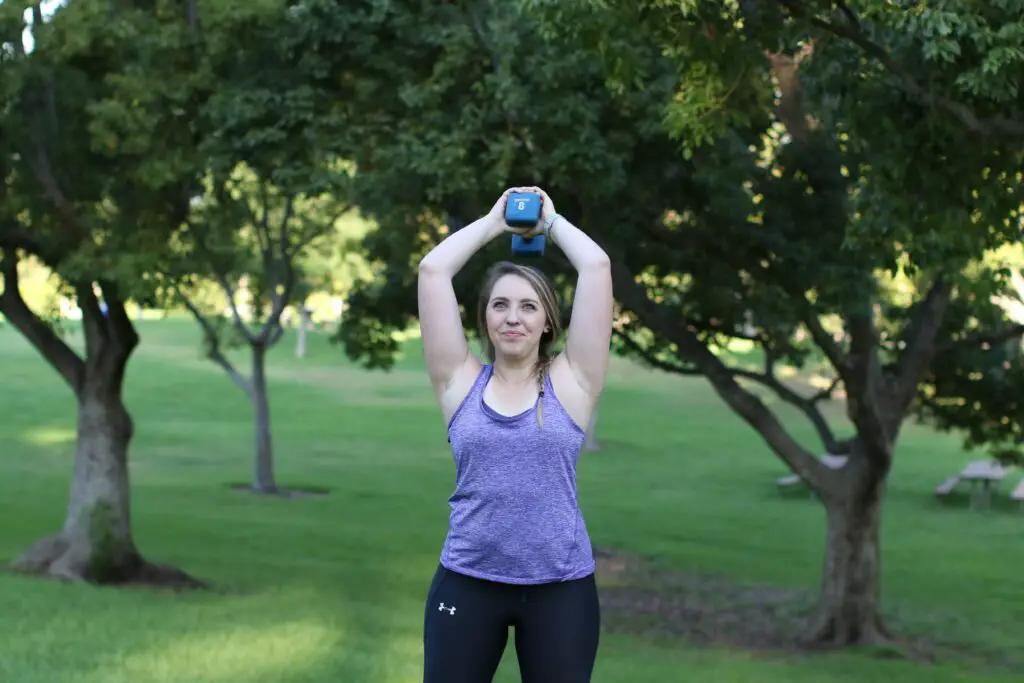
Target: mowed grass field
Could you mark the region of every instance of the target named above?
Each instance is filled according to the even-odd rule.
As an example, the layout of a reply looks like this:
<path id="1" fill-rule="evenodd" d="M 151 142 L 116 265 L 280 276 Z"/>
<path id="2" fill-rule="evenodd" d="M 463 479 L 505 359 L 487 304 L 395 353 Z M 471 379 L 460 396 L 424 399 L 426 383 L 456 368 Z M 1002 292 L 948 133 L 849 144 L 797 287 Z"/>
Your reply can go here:
<path id="1" fill-rule="evenodd" d="M 141 550 L 153 560 L 177 564 L 220 590 L 179 595 L 69 585 L 0 573 L 0 681 L 7 683 L 414 683 L 420 680 L 423 602 L 445 533 L 454 469 L 415 341 L 392 373 L 362 371 L 317 333 L 305 360 L 294 358 L 294 335 L 288 334 L 271 355 L 272 408 L 278 474 L 281 484 L 329 487 L 328 497 L 294 499 L 260 498 L 227 488 L 250 477 L 253 438 L 249 404 L 219 368 L 199 357 L 197 329 L 189 319 L 141 322 L 142 343 L 129 368 L 126 399 L 138 427 L 131 451 L 135 534 Z M 698 645 L 667 634 L 632 633 L 625 615 L 608 611 L 594 683 L 692 681 L 781 683 L 874 681 L 890 675 L 904 682 L 1021 681 L 1024 605 L 1024 512 L 1006 502 L 1006 481 L 991 511 L 968 510 L 965 497 L 936 501 L 932 489 L 971 458 L 954 438 L 910 425 L 901 442 L 886 505 L 883 566 L 885 609 L 909 632 L 945 642 L 960 654 L 928 665 L 866 652 L 831 655 L 772 654 Z M 787 472 L 755 434 L 728 410 L 702 380 L 665 376 L 616 360 L 600 412 L 601 451 L 583 455 L 579 479 L 582 505 L 596 546 L 655 559 L 662 569 L 814 592 L 822 562 L 824 521 L 820 505 L 804 493 L 779 493 L 774 479 Z M 0 327 L 0 409 L 0 560 L 11 559 L 38 537 L 58 529 L 63 518 L 73 457 L 74 400 L 65 385 L 13 329 Z M 519 681 L 512 638 L 496 681 Z M 790 411 L 779 412 L 805 442 L 817 447 L 808 425 Z M 598 577 L 606 591 L 614 590 L 615 576 Z"/>

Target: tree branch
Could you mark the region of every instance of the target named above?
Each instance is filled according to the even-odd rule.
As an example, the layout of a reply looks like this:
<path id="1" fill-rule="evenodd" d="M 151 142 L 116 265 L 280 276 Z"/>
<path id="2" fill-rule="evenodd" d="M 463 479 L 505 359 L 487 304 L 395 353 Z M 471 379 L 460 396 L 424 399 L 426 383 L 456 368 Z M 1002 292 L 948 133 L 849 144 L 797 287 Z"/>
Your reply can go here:
<path id="1" fill-rule="evenodd" d="M 82 314 L 82 323 L 86 346 L 86 358 L 98 358 L 104 344 L 107 340 L 108 332 L 98 300 L 93 289 L 93 283 L 89 281 L 75 281 L 74 286 L 76 295 Z"/>
<path id="2" fill-rule="evenodd" d="M 269 227 L 268 200 L 264 193 L 263 215 L 263 224 L 267 232 L 268 247 L 263 253 L 264 273 L 271 292 L 271 310 L 254 343 L 264 347 L 272 346 L 276 341 L 271 341 L 275 336 L 280 339 L 276 332 L 280 327 L 280 318 L 290 298 L 295 282 L 295 275 L 292 261 L 293 255 L 288 248 L 289 240 L 289 224 L 292 217 L 294 205 L 294 195 L 288 194 L 285 204 L 284 214 L 281 220 L 277 237 L 277 255 L 274 254 L 274 242 L 271 238 Z"/>
<path id="3" fill-rule="evenodd" d="M 255 343 L 256 338 L 241 317 L 237 306 L 235 289 L 231 285 L 226 276 L 217 265 L 217 260 L 206 243 L 204 231 L 198 228 L 196 224 L 186 220 L 185 224 L 187 229 L 193 236 L 193 243 L 205 258 L 214 277 L 224 292 L 228 300 L 234 326 L 249 344 Z"/>
<path id="4" fill-rule="evenodd" d="M 702 376 L 700 370 L 696 368 L 674 363 L 658 357 L 643 347 L 626 332 L 618 329 L 613 329 L 613 335 L 620 340 L 650 366 L 665 372 L 687 376 Z"/>
<path id="5" fill-rule="evenodd" d="M 289 255 L 293 257 L 299 254 L 315 240 L 323 236 L 334 227 L 339 220 L 355 206 L 352 204 L 346 204 L 342 209 L 334 213 L 333 217 L 325 224 L 309 231 L 299 237 L 289 248 Z"/>
<path id="6" fill-rule="evenodd" d="M 18 258 L 14 249 L 4 249 L 4 254 L 0 265 L 4 278 L 4 289 L 0 297 L 0 311 L 7 319 L 61 376 L 77 397 L 80 394 L 84 384 L 85 364 L 82 358 L 73 350 L 40 318 L 28 306 L 21 295 L 18 271 Z"/>
<path id="7" fill-rule="evenodd" d="M 847 408 L 849 418 L 857 428 L 857 433 L 864 446 L 864 456 L 877 471 L 885 471 L 892 461 L 892 435 L 879 410 L 879 400 L 884 392 L 878 354 L 878 336 L 870 311 L 848 314 L 851 339 L 851 351 L 843 377 L 847 390 Z"/>
<path id="8" fill-rule="evenodd" d="M 107 323 L 111 339 L 115 341 L 121 353 L 128 354 L 138 345 L 139 336 L 126 310 L 124 301 L 120 295 L 118 287 L 115 283 L 107 281 L 101 281 L 100 288 L 107 306 Z"/>
<path id="9" fill-rule="evenodd" d="M 118 393 L 122 392 L 127 363 L 132 352 L 138 345 L 139 337 L 128 315 L 123 301 L 119 296 L 116 285 L 102 280 L 99 284 L 106 308 L 105 315 L 98 302 L 93 296 L 94 305 L 83 307 L 83 322 L 91 318 L 90 325 L 102 330 L 102 335 L 97 337 L 96 356 L 92 361 L 100 366 L 101 376 L 107 378 L 106 390 Z"/>
<path id="10" fill-rule="evenodd" d="M 207 358 L 222 367 L 235 384 L 243 391 L 251 401 L 253 392 L 251 384 L 246 378 L 242 376 L 222 352 L 220 348 L 220 338 L 216 331 L 206 318 L 189 298 L 179 288 L 177 292 L 178 296 L 191 313 L 203 330 Z"/>
<path id="11" fill-rule="evenodd" d="M 854 30 L 861 31 L 861 24 L 855 12 L 842 0 L 836 0 L 837 7 L 838 7 L 845 17 L 848 23 L 852 26 Z"/>
<path id="12" fill-rule="evenodd" d="M 918 384 L 936 354 L 936 336 L 942 324 L 950 299 L 952 288 L 948 280 L 940 274 L 935 280 L 925 297 L 916 308 L 909 324 L 905 350 L 900 355 L 897 366 L 896 393 L 896 406 L 890 406 L 892 426 L 902 423 L 906 411 L 916 395 Z"/>
<path id="13" fill-rule="evenodd" d="M 47 136 L 41 133 L 36 126 L 49 119 L 56 128 L 56 94 L 52 76 L 46 74 L 44 78 L 45 90 L 41 93 L 35 89 L 29 89 L 22 100 L 22 111 L 27 122 L 37 124 L 30 127 L 30 133 L 25 139 L 25 146 L 19 150 L 43 189 L 43 194 L 52 202 L 57 216 L 61 221 L 72 244 L 77 244 L 85 240 L 88 236 L 79 223 L 76 213 L 62 190 L 53 170 L 50 155 L 45 143 Z M 32 8 L 33 24 L 33 34 L 39 42 L 38 33 L 44 24 L 39 3 L 34 3 Z M 22 58 L 26 57 L 20 37 L 13 42 L 15 51 Z M 57 130 L 51 130 L 50 135 L 57 135 Z"/>
<path id="14" fill-rule="evenodd" d="M 722 365 L 725 371 L 734 377 L 740 377 L 757 383 L 773 391 L 784 401 L 801 410 L 813 425 L 827 452 L 834 455 L 849 453 L 849 444 L 838 440 L 817 406 L 823 395 L 827 397 L 838 383 L 838 379 L 832 383 L 830 390 L 821 392 L 810 398 L 806 398 L 779 380 L 774 373 L 774 360 L 772 354 L 766 351 L 766 368 L 764 373 Z M 687 376 L 700 376 L 705 374 L 699 369 L 669 362 L 656 356 L 648 350 L 644 348 L 627 333 L 620 330 L 614 330 L 613 334 L 652 367 L 671 373 Z"/>
<path id="15" fill-rule="evenodd" d="M 849 444 L 838 440 L 816 404 L 829 396 L 840 379 L 834 380 L 829 389 L 818 393 L 809 398 L 803 396 L 778 379 L 774 372 L 775 359 L 772 353 L 766 349 L 766 367 L 764 373 L 738 369 L 734 371 L 736 375 L 758 383 L 771 390 L 786 402 L 801 410 L 814 427 L 828 453 L 834 455 L 849 453 Z"/>
<path id="16" fill-rule="evenodd" d="M 707 379 L 718 394 L 736 413 L 757 431 L 775 453 L 797 474 L 815 490 L 832 492 L 836 489 L 838 475 L 824 466 L 813 454 L 792 438 L 775 416 L 760 399 L 737 384 L 733 373 L 676 317 L 648 298 L 647 294 L 636 282 L 633 275 L 624 265 L 623 258 L 612 256 L 612 272 L 615 291 L 624 305 L 642 317 L 646 325 L 656 333 L 672 341 L 679 347 L 681 355 L 694 364 Z"/>
<path id="17" fill-rule="evenodd" d="M 935 353 L 940 354 L 965 347 L 988 344 L 993 345 L 1010 340 L 1016 337 L 1024 336 L 1024 324 L 1017 323 L 997 332 L 981 331 L 967 334 L 957 339 L 950 340 L 938 346 Z"/>
<path id="18" fill-rule="evenodd" d="M 1003 117 L 980 118 L 971 108 L 964 104 L 943 96 L 934 94 L 918 83 L 911 73 L 895 60 L 884 47 L 873 41 L 860 29 L 859 24 L 851 22 L 849 26 L 833 23 L 805 13 L 791 0 L 776 0 L 787 8 L 793 16 L 807 20 L 814 26 L 855 44 L 867 55 L 879 61 L 886 69 L 900 80 L 904 89 L 926 105 L 940 108 L 952 114 L 963 123 L 968 130 L 984 136 L 1000 135 L 1017 136 L 1024 135 L 1024 122 L 1013 120 Z"/>
<path id="19" fill-rule="evenodd" d="M 845 352 L 832 336 L 825 330 L 820 321 L 819 312 L 811 302 L 789 282 L 785 282 L 781 273 L 777 273 L 754 258 L 744 258 L 738 249 L 728 249 L 703 236 L 707 234 L 723 234 L 718 225 L 703 225 L 701 230 L 692 230 L 671 232 L 659 226 L 640 225 L 640 230 L 660 244 L 677 250 L 702 254 L 706 258 L 713 258 L 730 267 L 748 272 L 762 282 L 779 287 L 789 298 L 798 313 L 800 321 L 806 325 L 813 340 L 820 348 L 837 373 L 841 374 L 845 365 Z"/>

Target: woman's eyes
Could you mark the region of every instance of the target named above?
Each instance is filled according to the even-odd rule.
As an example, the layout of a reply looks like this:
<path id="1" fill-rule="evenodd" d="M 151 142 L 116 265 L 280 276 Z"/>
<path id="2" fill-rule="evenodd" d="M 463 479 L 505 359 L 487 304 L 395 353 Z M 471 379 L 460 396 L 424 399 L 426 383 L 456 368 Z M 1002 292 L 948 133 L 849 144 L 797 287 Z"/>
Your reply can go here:
<path id="1" fill-rule="evenodd" d="M 536 306 L 531 303 L 526 303 L 521 307 L 525 310 L 532 311 L 536 311 Z M 503 302 L 495 302 L 492 308 L 499 309 L 506 307 L 506 304 Z"/>

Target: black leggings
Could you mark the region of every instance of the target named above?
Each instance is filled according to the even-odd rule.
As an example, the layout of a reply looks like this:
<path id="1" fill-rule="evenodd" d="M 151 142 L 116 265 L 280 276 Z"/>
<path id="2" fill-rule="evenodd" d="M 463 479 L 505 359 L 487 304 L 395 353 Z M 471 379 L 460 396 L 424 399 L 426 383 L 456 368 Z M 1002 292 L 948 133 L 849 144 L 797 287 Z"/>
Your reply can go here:
<path id="1" fill-rule="evenodd" d="M 424 644 L 424 683 L 491 683 L 504 652 L 510 626 L 515 626 L 515 646 L 523 683 L 589 683 L 595 662 L 600 630 L 600 610 L 594 575 L 571 581 L 524 586 L 492 582 L 466 576 L 439 566 L 430 587 L 425 606 Z"/>

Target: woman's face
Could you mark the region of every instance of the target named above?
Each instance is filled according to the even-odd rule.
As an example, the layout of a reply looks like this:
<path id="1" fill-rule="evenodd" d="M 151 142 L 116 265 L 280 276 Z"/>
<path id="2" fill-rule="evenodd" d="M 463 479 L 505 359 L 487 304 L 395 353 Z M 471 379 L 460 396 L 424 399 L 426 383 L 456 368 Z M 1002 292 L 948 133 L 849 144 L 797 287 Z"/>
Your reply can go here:
<path id="1" fill-rule="evenodd" d="M 486 321 L 489 338 L 495 349 L 496 355 L 514 358 L 526 358 L 537 355 L 543 335 L 548 328 L 546 314 L 540 302 L 540 298 L 527 280 L 517 275 L 507 274 L 498 279 L 491 291 L 486 312 Z"/>

